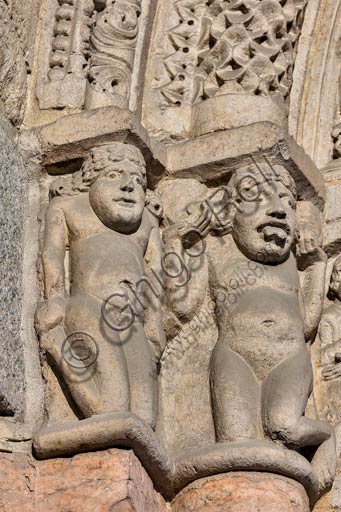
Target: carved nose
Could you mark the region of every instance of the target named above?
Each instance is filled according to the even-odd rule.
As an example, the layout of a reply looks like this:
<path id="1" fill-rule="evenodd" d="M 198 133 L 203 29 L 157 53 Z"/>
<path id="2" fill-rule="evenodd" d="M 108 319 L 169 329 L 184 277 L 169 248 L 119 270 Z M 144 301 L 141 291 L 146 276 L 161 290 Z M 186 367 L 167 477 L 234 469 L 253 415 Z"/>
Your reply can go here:
<path id="1" fill-rule="evenodd" d="M 273 217 L 279 219 L 285 219 L 286 217 L 286 213 L 283 207 L 283 205 L 281 199 L 275 194 L 273 194 L 271 198 L 267 214 L 271 217 Z"/>
<path id="2" fill-rule="evenodd" d="M 134 183 L 132 177 L 129 175 L 123 174 L 121 181 L 120 189 L 123 191 L 128 191 L 130 192 L 134 190 Z"/>

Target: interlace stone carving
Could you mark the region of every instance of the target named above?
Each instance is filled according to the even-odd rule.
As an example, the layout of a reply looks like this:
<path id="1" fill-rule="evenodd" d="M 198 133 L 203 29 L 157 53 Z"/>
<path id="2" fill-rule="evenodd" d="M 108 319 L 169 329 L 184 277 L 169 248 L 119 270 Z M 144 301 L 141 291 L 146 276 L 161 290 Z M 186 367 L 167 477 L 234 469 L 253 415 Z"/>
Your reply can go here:
<path id="1" fill-rule="evenodd" d="M 291 85 L 296 46 L 302 25 L 306 0 L 179 0 L 175 5 L 179 18 L 179 24 L 169 32 L 168 37 L 175 51 L 164 60 L 168 80 L 161 88 L 164 104 L 170 106 L 179 106 L 183 104 L 193 104 L 214 96 L 229 93 L 246 93 L 268 96 L 278 92 L 284 99 L 288 96 Z"/>
<path id="2" fill-rule="evenodd" d="M 97 10 L 94 14 L 95 20 L 90 40 L 91 52 L 91 58 L 88 76 L 89 86 L 87 92 L 87 106 L 93 108 L 114 105 L 126 107 L 130 93 L 130 86 L 138 32 L 138 21 L 141 11 L 141 0 L 108 0 L 103 11 Z"/>

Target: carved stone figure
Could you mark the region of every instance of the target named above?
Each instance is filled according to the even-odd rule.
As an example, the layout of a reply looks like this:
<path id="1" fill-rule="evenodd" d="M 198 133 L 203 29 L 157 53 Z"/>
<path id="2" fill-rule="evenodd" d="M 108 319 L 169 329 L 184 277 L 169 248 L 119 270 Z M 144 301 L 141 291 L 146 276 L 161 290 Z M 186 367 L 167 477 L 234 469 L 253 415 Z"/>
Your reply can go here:
<path id="1" fill-rule="evenodd" d="M 322 374 L 327 384 L 328 420 L 334 424 L 339 423 L 340 419 L 341 365 L 341 257 L 339 256 L 335 261 L 331 278 L 329 290 L 329 297 L 335 301 L 324 310 L 319 327 L 319 336 L 321 347 Z"/>
<path id="2" fill-rule="evenodd" d="M 52 189 L 55 195 L 48 205 L 42 257 L 44 280 L 44 301 L 37 310 L 36 326 L 41 342 L 58 374 L 62 377 L 81 416 L 86 417 L 106 412 L 130 411 L 154 428 L 156 420 L 157 394 L 156 364 L 163 347 L 163 333 L 159 317 L 158 302 L 149 313 L 142 291 L 138 289 L 148 265 L 156 272 L 160 269 L 160 251 L 159 222 L 155 213 L 161 206 L 146 196 L 146 180 L 145 163 L 139 149 L 119 142 L 92 149 L 81 170 L 61 188 L 60 180 Z M 148 321 L 151 328 L 147 339 L 144 323 Z M 69 269 L 66 270 L 65 258 L 69 250 Z"/>
<path id="3" fill-rule="evenodd" d="M 141 10 L 140 0 L 108 0 L 103 11 L 96 13 L 94 25 L 90 40 L 91 58 L 88 76 L 89 84 L 87 91 L 86 107 L 93 108 L 115 105 L 122 108 L 127 106 L 130 94 L 131 75 L 134 61 L 138 30 L 138 20 Z"/>
<path id="4" fill-rule="evenodd" d="M 166 245 L 173 251 L 180 250 L 191 269 L 191 255 L 210 230 L 228 237 L 228 246 L 219 247 L 219 237 L 207 237 L 206 262 L 201 265 L 200 272 L 194 272 L 186 290 L 168 279 L 169 300 L 178 317 L 190 319 L 203 300 L 208 279 L 212 298 L 215 302 L 216 319 L 219 333 L 217 343 L 211 357 L 210 372 L 211 396 L 217 443 L 226 443 L 269 439 L 295 450 L 310 446 L 321 447 L 314 456 L 321 461 L 322 453 L 334 444 L 333 430 L 327 423 L 306 417 L 305 411 L 313 383 L 312 367 L 307 342 L 313 341 L 322 311 L 326 262 L 326 255 L 320 247 L 318 213 L 310 203 L 299 203 L 308 222 L 296 226 L 296 184 L 285 167 L 259 164 L 257 169 L 253 165 L 237 169 L 224 192 L 225 197 L 219 210 L 220 218 L 216 216 L 217 205 L 211 210 L 204 208 L 201 217 L 190 224 L 175 225 L 165 232 Z M 331 469 L 317 468 L 323 486 L 331 482 L 336 460 L 331 463 Z M 304 276 L 299 280 L 298 265 Z M 295 242 L 296 228 L 298 230 L 296 247 Z"/>

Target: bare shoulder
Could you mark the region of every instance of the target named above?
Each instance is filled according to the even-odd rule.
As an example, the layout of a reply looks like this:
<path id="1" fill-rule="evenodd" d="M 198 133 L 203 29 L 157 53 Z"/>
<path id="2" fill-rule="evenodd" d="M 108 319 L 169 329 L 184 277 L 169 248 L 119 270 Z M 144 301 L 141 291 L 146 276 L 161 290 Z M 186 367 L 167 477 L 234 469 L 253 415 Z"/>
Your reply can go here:
<path id="1" fill-rule="evenodd" d="M 150 235 L 153 229 L 157 227 L 158 225 L 155 220 L 155 219 L 150 211 L 145 206 L 143 213 L 141 222 L 139 230 L 140 234 L 149 238 Z"/>
<path id="2" fill-rule="evenodd" d="M 84 202 L 84 198 L 81 197 L 81 194 L 75 196 L 59 196 L 53 197 L 50 201 L 48 208 L 49 212 L 62 212 L 66 215 L 71 213 L 77 209 L 79 209 L 80 205 Z"/>

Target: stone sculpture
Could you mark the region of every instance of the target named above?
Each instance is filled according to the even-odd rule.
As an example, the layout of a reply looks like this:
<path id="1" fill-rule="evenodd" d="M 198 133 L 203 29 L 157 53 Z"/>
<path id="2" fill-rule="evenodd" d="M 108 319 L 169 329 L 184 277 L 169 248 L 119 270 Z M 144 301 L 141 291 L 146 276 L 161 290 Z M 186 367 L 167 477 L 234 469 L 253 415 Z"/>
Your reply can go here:
<path id="1" fill-rule="evenodd" d="M 334 444 L 333 430 L 328 423 L 304 416 L 313 381 L 312 367 L 307 342 L 313 341 L 322 311 L 326 262 L 327 258 L 320 245 L 318 214 L 310 203 L 301 203 L 299 208 L 304 210 L 302 217 L 309 217 L 309 223 L 298 225 L 296 219 L 296 184 L 285 167 L 259 164 L 257 169 L 254 165 L 238 168 L 224 192 L 225 199 L 211 202 L 212 209 L 204 207 L 200 218 L 186 224 L 172 226 L 165 233 L 167 251 L 181 251 L 190 269 L 196 245 L 201 244 L 209 231 L 228 237 L 227 247 L 219 248 L 218 237 L 206 238 L 207 250 L 199 272 L 189 280 L 187 290 L 168 279 L 169 300 L 178 317 L 190 319 L 202 303 L 208 281 L 211 295 L 215 303 L 216 317 L 219 333 L 217 343 L 211 358 L 210 371 L 211 397 L 217 443 L 229 443 L 269 439 L 295 450 L 310 446 L 320 447 L 315 456 L 320 464 L 323 452 L 332 451 Z M 335 461 L 330 460 L 330 469 L 325 461 L 322 467 L 317 467 L 322 488 L 330 483 L 335 467 Z M 300 283 L 298 267 L 305 272 Z M 238 279 L 244 281 L 237 293 Z"/>
<path id="2" fill-rule="evenodd" d="M 89 84 L 87 91 L 86 106 L 92 108 L 114 105 L 121 107 L 127 107 L 130 94 L 131 77 L 133 68 L 138 31 L 138 19 L 141 12 L 140 0 L 117 0 L 113 1 L 107 1 L 104 9 L 96 14 L 94 25 L 90 40 L 91 59 L 88 76 Z"/>
<path id="3" fill-rule="evenodd" d="M 135 292 L 146 271 L 145 266 L 151 265 L 156 272 L 160 267 L 160 242 L 157 212 L 161 207 L 146 196 L 145 162 L 139 150 L 133 146 L 121 143 L 114 143 L 91 150 L 80 171 L 74 175 L 72 182 L 65 179 L 62 187 L 59 181 L 52 188 L 54 196 L 48 205 L 42 257 L 44 280 L 44 301 L 37 310 L 36 327 L 40 335 L 42 349 L 46 350 L 63 379 L 82 417 L 89 417 L 100 413 L 130 411 L 154 428 L 156 420 L 157 394 L 156 364 L 164 344 L 158 304 L 154 305 L 148 317 L 151 330 L 147 340 L 145 329 L 145 304 Z M 70 263 L 68 283 L 65 272 L 65 256 L 68 248 Z"/>
<path id="4" fill-rule="evenodd" d="M 166 56 L 164 63 L 167 78 L 160 88 L 164 106 L 172 107 L 199 102 L 216 95 L 236 93 L 246 93 L 267 96 L 277 94 L 286 98 L 290 90 L 296 43 L 300 33 L 306 1 L 302 0 L 296 2 L 272 0 L 260 2 L 234 0 L 230 2 L 197 0 L 192 1 L 180 0 L 173 5 L 179 16 L 179 23 L 169 31 L 168 36 L 173 50 L 171 54 Z"/>
<path id="5" fill-rule="evenodd" d="M 86 72 L 89 55 L 89 43 L 91 22 L 94 6 L 93 0 L 58 0 L 58 5 L 55 12 L 50 51 L 46 76 L 42 82 L 38 84 L 37 92 L 40 108 L 44 109 L 53 108 L 62 109 L 66 107 L 79 108 L 83 106 L 86 83 Z"/>
<path id="6" fill-rule="evenodd" d="M 341 303 L 341 278 L 341 257 L 339 256 L 335 261 L 331 277 L 329 292 L 330 299 L 333 299 L 333 303 L 324 310 L 319 327 L 319 336 L 321 348 L 322 375 L 326 382 L 327 394 L 327 413 L 328 419 L 331 423 L 336 424 L 340 422 L 340 398 L 341 356 L 341 329 L 340 325 Z"/>
<path id="7" fill-rule="evenodd" d="M 0 466 L 2 470 L 0 509 L 101 510 L 128 509 L 158 511 L 253 509 L 275 512 L 341 511 L 340 463 L 332 490 L 315 504 L 332 483 L 335 469 L 335 439 L 340 446 L 340 383 L 339 286 L 341 227 L 340 20 L 341 0 L 31 0 L 4 0 L 1 18 L 0 98 L 4 104 L 0 114 L 4 240 L 2 244 L 3 362 L 0 383 Z M 328 299 L 324 282 L 334 265 Z"/>

